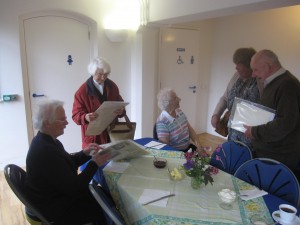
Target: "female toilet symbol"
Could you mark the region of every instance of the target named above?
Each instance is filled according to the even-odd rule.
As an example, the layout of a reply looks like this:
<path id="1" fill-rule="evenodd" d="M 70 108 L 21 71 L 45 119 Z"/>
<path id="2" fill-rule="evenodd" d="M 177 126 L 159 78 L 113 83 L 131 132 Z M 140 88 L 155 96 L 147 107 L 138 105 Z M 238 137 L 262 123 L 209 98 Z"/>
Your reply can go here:
<path id="1" fill-rule="evenodd" d="M 72 65 L 73 59 L 72 61 L 72 56 L 70 55 L 68 55 L 68 60 L 67 61 L 69 65 Z"/>
<path id="2" fill-rule="evenodd" d="M 180 55 L 177 61 L 177 64 L 183 64 L 184 63 L 182 59 L 181 60 L 181 56 Z"/>

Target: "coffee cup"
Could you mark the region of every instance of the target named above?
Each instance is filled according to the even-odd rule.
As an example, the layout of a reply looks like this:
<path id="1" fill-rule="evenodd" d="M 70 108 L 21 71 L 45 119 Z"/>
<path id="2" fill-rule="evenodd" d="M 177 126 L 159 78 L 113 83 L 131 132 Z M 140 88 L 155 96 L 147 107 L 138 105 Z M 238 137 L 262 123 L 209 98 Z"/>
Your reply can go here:
<path id="1" fill-rule="evenodd" d="M 298 210 L 294 207 L 290 205 L 286 204 L 281 204 L 280 206 L 279 204 L 280 216 L 280 222 L 288 223 L 292 222 L 295 218 L 297 211 Z"/>

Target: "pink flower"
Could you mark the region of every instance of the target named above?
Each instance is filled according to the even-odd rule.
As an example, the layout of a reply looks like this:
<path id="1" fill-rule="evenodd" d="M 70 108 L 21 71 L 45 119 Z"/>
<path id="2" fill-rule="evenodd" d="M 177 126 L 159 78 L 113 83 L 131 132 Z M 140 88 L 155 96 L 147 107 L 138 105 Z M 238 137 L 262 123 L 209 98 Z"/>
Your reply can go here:
<path id="1" fill-rule="evenodd" d="M 219 169 L 215 167 L 211 166 L 209 166 L 210 175 L 216 175 L 219 171 Z"/>

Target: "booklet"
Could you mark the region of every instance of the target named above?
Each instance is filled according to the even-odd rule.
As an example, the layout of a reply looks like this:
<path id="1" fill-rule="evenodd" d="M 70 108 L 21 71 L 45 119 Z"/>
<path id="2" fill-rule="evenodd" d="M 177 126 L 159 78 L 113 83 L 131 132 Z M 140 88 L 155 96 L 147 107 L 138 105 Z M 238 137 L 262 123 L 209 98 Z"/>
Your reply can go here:
<path id="1" fill-rule="evenodd" d="M 271 121 L 275 118 L 275 114 L 276 110 L 270 108 L 259 104 L 235 97 L 234 104 L 233 102 L 232 112 L 230 116 L 229 125 L 231 128 L 242 132 L 244 133 L 246 129 L 245 129 L 243 125 L 256 126 L 260 125 L 265 124 Z"/>
<path id="2" fill-rule="evenodd" d="M 119 160 L 124 159 L 129 159 L 139 157 L 139 156 L 149 154 L 149 152 L 145 150 L 143 146 L 138 144 L 132 140 L 127 139 L 129 140 L 116 141 L 118 142 L 103 145 L 99 145 L 104 148 L 103 150 L 96 153 L 101 155 L 109 152 L 111 155 L 110 161 L 111 160 L 115 161 Z"/>
<path id="3" fill-rule="evenodd" d="M 109 125 L 116 117 L 115 111 L 129 104 L 128 102 L 114 101 L 104 101 L 100 106 L 100 107 L 94 112 L 98 114 L 98 116 L 95 120 L 90 122 L 87 129 L 86 134 L 88 136 L 92 136 L 101 134 Z"/>

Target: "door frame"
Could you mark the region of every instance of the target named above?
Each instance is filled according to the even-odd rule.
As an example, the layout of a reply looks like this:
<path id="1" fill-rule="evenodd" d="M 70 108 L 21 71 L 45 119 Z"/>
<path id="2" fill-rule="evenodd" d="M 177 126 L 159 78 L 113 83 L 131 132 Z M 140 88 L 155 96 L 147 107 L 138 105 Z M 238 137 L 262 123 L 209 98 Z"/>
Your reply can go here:
<path id="1" fill-rule="evenodd" d="M 38 17 L 50 16 L 59 17 L 63 17 L 73 19 L 85 24 L 89 27 L 90 35 L 90 59 L 96 57 L 98 52 L 98 44 L 97 25 L 96 21 L 95 21 L 90 18 L 86 16 L 81 14 L 63 10 L 47 10 L 45 11 L 41 11 L 24 14 L 19 16 L 20 40 L 20 48 L 21 62 L 23 83 L 24 97 L 26 117 L 28 144 L 30 144 L 34 136 L 34 132 L 32 120 L 32 116 L 30 96 L 29 79 L 27 63 L 25 33 L 25 28 L 24 24 L 27 19 Z"/>

